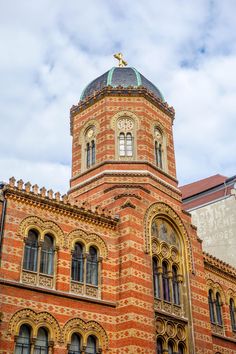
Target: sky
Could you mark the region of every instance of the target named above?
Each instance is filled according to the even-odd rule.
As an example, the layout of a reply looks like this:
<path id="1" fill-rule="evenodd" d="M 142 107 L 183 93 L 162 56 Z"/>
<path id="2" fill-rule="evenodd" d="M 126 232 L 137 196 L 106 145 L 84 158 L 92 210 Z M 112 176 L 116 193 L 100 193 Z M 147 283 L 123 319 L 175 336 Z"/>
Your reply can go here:
<path id="1" fill-rule="evenodd" d="M 174 136 L 178 181 L 180 186 L 218 173 L 229 177 L 236 174 L 235 154 L 236 150 L 235 128 L 236 124 L 236 0 L 118 0 L 72 0 L 8 1 L 0 0 L 0 115 L 1 119 L 0 138 L 0 180 L 7 182 L 11 176 L 64 193 L 69 189 L 71 165 L 71 144 L 69 111 L 72 105 L 78 103 L 82 91 L 89 82 L 117 64 L 112 54 L 122 52 L 129 65 L 134 67 L 150 80 L 160 89 L 169 105 L 175 107 Z"/>

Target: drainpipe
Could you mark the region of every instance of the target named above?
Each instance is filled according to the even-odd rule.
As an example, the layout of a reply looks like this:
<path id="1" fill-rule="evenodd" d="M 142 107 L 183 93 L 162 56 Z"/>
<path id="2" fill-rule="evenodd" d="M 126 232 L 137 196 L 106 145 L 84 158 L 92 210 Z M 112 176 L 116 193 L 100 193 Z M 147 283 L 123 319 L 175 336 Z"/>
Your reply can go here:
<path id="1" fill-rule="evenodd" d="M 5 221 L 6 207 L 7 201 L 3 194 L 3 188 L 5 184 L 2 182 L 0 182 L 0 197 L 2 194 L 3 200 L 3 205 L 1 218 L 0 223 L 0 260 L 1 258 L 2 244 L 2 240 L 4 228 Z"/>

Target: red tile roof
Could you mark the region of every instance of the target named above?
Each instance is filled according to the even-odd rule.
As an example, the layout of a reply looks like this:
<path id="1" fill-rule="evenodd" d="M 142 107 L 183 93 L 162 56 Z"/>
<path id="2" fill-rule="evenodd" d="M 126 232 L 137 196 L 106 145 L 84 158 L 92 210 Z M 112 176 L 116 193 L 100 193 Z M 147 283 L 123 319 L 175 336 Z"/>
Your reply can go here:
<path id="1" fill-rule="evenodd" d="M 206 178 L 180 187 L 179 187 L 182 193 L 182 198 L 184 199 L 198 194 L 202 192 L 210 189 L 224 183 L 228 177 L 218 174 Z"/>

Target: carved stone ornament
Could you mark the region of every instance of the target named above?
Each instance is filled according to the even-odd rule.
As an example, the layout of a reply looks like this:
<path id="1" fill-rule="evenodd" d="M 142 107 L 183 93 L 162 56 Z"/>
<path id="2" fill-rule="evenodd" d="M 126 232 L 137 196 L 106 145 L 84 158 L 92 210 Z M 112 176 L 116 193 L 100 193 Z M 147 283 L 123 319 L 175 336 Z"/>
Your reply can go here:
<path id="1" fill-rule="evenodd" d="M 67 245 L 68 249 L 73 249 L 74 247 L 75 242 L 79 242 L 80 241 L 84 244 L 86 245 L 86 251 L 88 251 L 89 246 L 92 245 L 96 245 L 99 250 L 100 256 L 104 257 L 102 258 L 107 258 L 108 254 L 108 250 L 106 244 L 101 237 L 96 234 L 87 234 L 85 231 L 81 230 L 75 230 L 73 231 L 67 235 Z"/>
<path id="2" fill-rule="evenodd" d="M 25 323 L 25 324 L 29 324 L 32 328 L 33 336 L 37 336 L 36 330 L 40 327 L 44 327 L 48 328 L 50 335 L 51 340 L 53 340 L 57 342 L 61 342 L 61 332 L 60 327 L 57 321 L 51 314 L 47 312 L 43 312 L 37 313 L 30 309 L 24 309 L 16 312 L 12 317 L 9 323 L 8 330 L 9 334 L 15 335 L 19 335 L 20 326 Z"/>
<path id="3" fill-rule="evenodd" d="M 90 321 L 86 322 L 79 318 L 74 318 L 70 320 L 69 320 L 64 326 L 62 331 L 63 335 L 64 342 L 68 343 L 70 340 L 72 333 L 77 331 L 77 332 L 81 333 L 82 337 L 84 338 L 88 335 L 93 334 L 98 338 L 99 344 L 99 348 L 100 346 L 104 350 L 108 348 L 108 337 L 105 331 L 101 325 L 94 321 Z"/>
<path id="4" fill-rule="evenodd" d="M 23 238 L 28 235 L 27 234 L 28 230 L 31 228 L 35 228 L 39 230 L 40 234 L 48 232 L 49 233 L 53 234 L 55 237 L 56 245 L 64 247 L 64 234 L 60 227 L 59 227 L 55 222 L 46 220 L 45 221 L 38 217 L 34 216 L 29 216 L 22 221 L 19 227 L 19 234 L 21 238 Z"/>
<path id="5" fill-rule="evenodd" d="M 171 224 L 175 225 L 175 229 L 179 231 L 178 233 L 184 244 L 186 246 L 189 263 L 189 271 L 193 271 L 193 260 L 192 249 L 190 239 L 183 222 L 175 211 L 168 205 L 159 201 L 158 203 L 152 204 L 147 210 L 144 219 L 144 232 L 145 252 L 149 254 L 151 251 L 151 246 L 152 230 L 154 230 L 154 226 L 153 223 L 154 219 L 159 218 L 167 220 Z M 165 225 L 162 231 L 164 238 L 165 234 Z M 170 235 L 174 239 L 174 235 Z"/>
<path id="6" fill-rule="evenodd" d="M 164 334 L 165 330 L 165 324 L 163 320 L 159 318 L 157 318 L 156 321 L 156 332 L 159 334 Z"/>
<path id="7" fill-rule="evenodd" d="M 123 117 L 125 118 L 120 118 L 117 122 L 117 126 L 119 130 L 125 131 L 129 131 L 133 129 L 134 128 L 134 124 L 133 120 L 127 117 Z"/>
<path id="8" fill-rule="evenodd" d="M 138 128 L 139 130 L 139 119 L 137 115 L 131 111 L 127 110 L 123 110 L 125 111 L 120 111 L 113 116 L 111 120 L 111 128 L 114 130 L 118 129 L 119 130 L 127 130 L 134 129 L 135 126 L 137 130 Z"/>

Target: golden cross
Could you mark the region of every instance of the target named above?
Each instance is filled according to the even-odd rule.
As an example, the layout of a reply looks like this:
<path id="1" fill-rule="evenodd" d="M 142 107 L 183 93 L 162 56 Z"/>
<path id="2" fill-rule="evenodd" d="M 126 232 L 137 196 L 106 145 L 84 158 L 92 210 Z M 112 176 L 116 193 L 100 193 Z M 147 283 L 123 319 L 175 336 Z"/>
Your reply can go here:
<path id="1" fill-rule="evenodd" d="M 118 58 L 119 63 L 118 65 L 119 67 L 123 67 L 127 66 L 128 63 L 123 59 L 123 54 L 119 52 L 119 53 L 114 54 L 114 56 L 117 60 Z"/>

